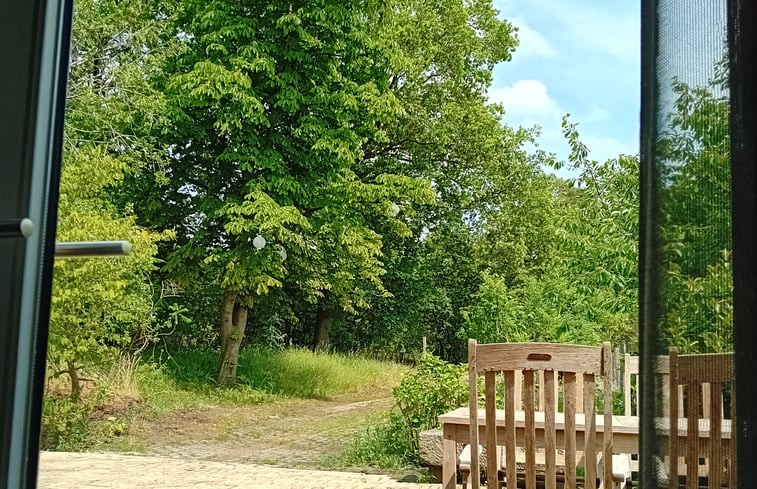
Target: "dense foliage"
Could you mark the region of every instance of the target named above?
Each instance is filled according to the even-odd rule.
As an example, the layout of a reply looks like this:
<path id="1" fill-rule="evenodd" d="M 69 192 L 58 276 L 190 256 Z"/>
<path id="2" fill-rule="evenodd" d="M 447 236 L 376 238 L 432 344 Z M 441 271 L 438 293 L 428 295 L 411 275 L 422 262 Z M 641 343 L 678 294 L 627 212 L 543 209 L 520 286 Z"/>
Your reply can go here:
<path id="1" fill-rule="evenodd" d="M 663 326 L 667 334 L 666 342 L 684 352 L 732 351 L 733 337 L 732 319 L 733 280 L 731 266 L 731 229 L 729 108 L 727 63 L 725 59 L 716 65 L 715 76 L 707 86 L 693 86 L 676 80 L 672 86 L 676 98 L 669 131 L 660 139 L 661 157 L 665 163 L 664 186 L 662 193 L 663 212 L 662 233 L 664 246 L 663 267 L 664 300 Z"/>
<path id="2" fill-rule="evenodd" d="M 86 0 L 77 3 L 72 42 L 59 207 L 58 241 L 128 240 L 134 252 L 127 258 L 61 260 L 56 262 L 50 325 L 49 360 L 55 375 L 66 373 L 70 378 L 72 396 L 76 401 L 80 396 L 79 370 L 109 360 L 121 349 L 139 349 L 154 339 L 158 327 L 153 308 L 155 299 L 150 275 L 156 271 L 157 242 L 172 237 L 169 230 L 148 230 L 137 226 L 134 199 L 122 206 L 118 197 L 125 175 L 162 160 L 153 132 L 167 121 L 163 96 L 147 78 L 158 70 L 166 48 L 158 49 L 157 40 L 161 25 L 153 19 L 154 11 L 149 1 L 134 1 L 122 3 Z M 156 47 L 151 51 L 144 50 L 145 45 Z"/>
<path id="3" fill-rule="evenodd" d="M 518 30 L 495 10 L 491 0 L 438 0 L 251 2 L 216 1 L 84 0 L 76 4 L 60 209 L 60 239 L 128 239 L 134 248 L 127 259 L 61 261 L 57 264 L 50 347 L 51 374 L 68 373 L 74 399 L 80 396 L 77 372 L 103 363 L 119 350 L 133 352 L 152 345 L 169 351 L 214 350 L 221 355 L 211 374 L 219 385 L 235 384 L 239 351 L 245 344 L 277 348 L 293 345 L 415 359 L 425 335 L 431 350 L 447 361 L 462 361 L 468 336 L 484 341 L 555 341 L 596 344 L 606 340 L 636 348 L 639 160 L 627 154 L 599 163 L 579 138 L 578 125 L 566 117 L 562 128 L 572 151 L 567 162 L 527 147 L 539 138 L 537 129 L 507 127 L 500 121 L 507 108 L 487 102 L 494 66 L 507 62 L 518 45 Z M 667 328 L 671 342 L 686 350 L 724 350 L 730 346 L 730 247 L 727 205 L 707 206 L 697 196 L 705 194 L 728 200 L 727 102 L 721 74 L 709 87 L 692 87 L 676 81 L 671 132 L 662 139 L 663 156 L 671 161 L 666 215 Z"/>

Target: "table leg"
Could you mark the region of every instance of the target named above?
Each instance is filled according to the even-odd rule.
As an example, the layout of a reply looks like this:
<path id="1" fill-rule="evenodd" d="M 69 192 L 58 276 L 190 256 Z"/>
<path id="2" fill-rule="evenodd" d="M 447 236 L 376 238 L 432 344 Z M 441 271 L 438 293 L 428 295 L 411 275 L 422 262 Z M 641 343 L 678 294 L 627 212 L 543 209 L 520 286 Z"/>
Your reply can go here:
<path id="1" fill-rule="evenodd" d="M 442 468 L 442 489 L 456 489 L 456 443 L 452 426 L 444 423 L 443 428 L 442 447 L 443 451 Z"/>

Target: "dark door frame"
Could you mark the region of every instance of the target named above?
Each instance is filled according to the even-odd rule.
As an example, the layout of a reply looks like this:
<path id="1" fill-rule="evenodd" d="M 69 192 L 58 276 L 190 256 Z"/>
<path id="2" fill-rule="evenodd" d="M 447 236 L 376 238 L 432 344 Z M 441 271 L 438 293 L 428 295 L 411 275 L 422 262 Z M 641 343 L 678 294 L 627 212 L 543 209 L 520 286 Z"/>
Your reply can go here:
<path id="1" fill-rule="evenodd" d="M 36 486 L 41 408 L 49 314 L 61 149 L 72 4 L 71 0 L 5 1 L 0 9 L 0 57 L 4 65 L 0 73 L 0 167 L 3 171 L 0 180 L 0 222 L 4 231 L 0 235 L 0 488 L 32 488 Z M 26 219 L 25 233 L 20 232 L 19 221 Z"/>

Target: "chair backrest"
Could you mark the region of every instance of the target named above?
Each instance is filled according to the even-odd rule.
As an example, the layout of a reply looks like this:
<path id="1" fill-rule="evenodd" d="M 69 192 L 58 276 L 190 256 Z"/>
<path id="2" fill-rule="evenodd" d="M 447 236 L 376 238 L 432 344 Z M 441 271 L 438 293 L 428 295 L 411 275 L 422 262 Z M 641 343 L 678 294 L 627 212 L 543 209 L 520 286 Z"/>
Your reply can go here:
<path id="1" fill-rule="evenodd" d="M 535 409 L 542 412 L 546 409 L 546 392 L 544 371 L 537 371 L 535 375 L 534 383 L 537 394 L 535 401 Z M 524 379 L 522 370 L 516 370 L 514 374 L 514 395 L 516 410 L 523 410 L 525 407 L 523 393 L 523 389 Z M 576 382 L 576 398 L 583 399 L 583 382 Z M 559 381 L 555 380 L 553 392 L 554 399 L 559 399 Z M 579 403 L 576 407 L 576 413 L 583 413 L 583 404 Z M 561 408 L 564 409 L 564 406 L 560 406 L 556 401 L 554 408 L 555 412 L 561 412 Z"/>
<path id="2" fill-rule="evenodd" d="M 478 474 L 479 447 L 477 378 L 483 374 L 485 389 L 485 446 L 488 453 L 496 453 L 498 443 L 505 446 L 505 470 L 507 481 L 517 481 L 515 413 L 521 406 L 516 397 L 516 372 L 523 371 L 523 407 L 525 423 L 526 489 L 536 489 L 536 443 L 535 428 L 536 396 L 535 380 L 543 378 L 543 399 L 545 466 L 545 489 L 556 488 L 556 449 L 565 449 L 565 488 L 576 487 L 576 414 L 578 405 L 586 413 L 583 451 L 585 463 L 584 472 L 586 481 L 596 480 L 596 463 L 597 457 L 595 388 L 597 374 L 603 378 L 604 408 L 602 452 L 604 460 L 604 481 L 612 481 L 612 377 L 613 365 L 610 344 L 606 342 L 602 347 L 541 343 L 521 343 L 479 344 L 472 338 L 469 342 L 469 396 L 471 459 L 471 474 Z M 497 441 L 496 422 L 496 401 L 498 372 L 502 372 L 504 391 L 505 440 Z M 558 403 L 556 386 L 560 372 L 563 378 L 564 436 L 559 439 L 563 444 L 559 447 L 555 419 Z M 498 466 L 496 457 L 487 457 L 487 475 L 496 478 Z M 471 479 L 473 489 L 479 489 L 478 477 Z M 577 384 L 582 384 L 582 396 L 577 395 Z"/>
<path id="3" fill-rule="evenodd" d="M 640 375 L 639 357 L 625 354 L 623 376 L 624 412 L 625 416 L 639 416 Z M 665 417 L 669 416 L 669 405 L 670 401 L 669 390 L 669 357 L 660 355 L 656 357 L 654 367 L 656 380 L 660 388 L 657 392 L 658 397 L 657 402 L 662 408 L 662 415 Z M 679 413 L 684 412 L 683 395 L 683 388 L 679 386 L 679 397 L 678 399 Z M 709 386 L 703 386 L 703 395 L 709 399 Z"/>
<path id="4" fill-rule="evenodd" d="M 623 383 L 624 401 L 624 414 L 627 416 L 638 415 L 639 397 L 639 357 L 626 353 L 624 356 Z M 632 406 L 632 389 L 635 393 L 634 399 L 636 404 Z M 632 383 L 635 388 L 633 390 Z"/>
<path id="5" fill-rule="evenodd" d="M 725 482 L 729 488 L 735 488 L 735 444 L 733 426 L 735 401 L 733 387 L 733 353 L 679 355 L 674 347 L 669 353 L 670 365 L 670 435 L 677 433 L 676 427 L 683 424 L 678 421 L 685 419 L 685 447 L 679 447 L 679 436 L 669 436 L 670 487 L 678 488 L 679 462 L 679 455 L 684 454 L 686 469 L 686 489 L 701 487 L 699 475 L 700 457 L 704 456 L 709 469 L 705 480 L 710 488 L 720 488 Z M 730 395 L 730 421 L 723 421 L 724 392 Z M 685 412 L 679 408 L 679 398 L 682 388 L 685 399 Z M 731 439 L 730 450 L 724 450 L 724 434 Z M 708 385 L 706 397 L 701 386 Z M 725 426 L 728 433 L 722 432 Z M 706 413 L 700 418 L 700 412 Z M 700 410 L 700 405 L 707 408 Z"/>

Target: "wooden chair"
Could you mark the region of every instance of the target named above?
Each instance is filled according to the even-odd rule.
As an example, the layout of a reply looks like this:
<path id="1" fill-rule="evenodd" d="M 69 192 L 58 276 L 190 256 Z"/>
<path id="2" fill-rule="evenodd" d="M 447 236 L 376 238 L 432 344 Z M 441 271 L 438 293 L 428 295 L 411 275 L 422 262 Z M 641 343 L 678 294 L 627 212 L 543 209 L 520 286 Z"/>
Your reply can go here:
<path id="1" fill-rule="evenodd" d="M 674 347 L 669 353 L 670 431 L 671 435 L 682 429 L 685 423 L 685 447 L 681 447 L 679 436 L 669 436 L 668 457 L 669 470 L 668 479 L 670 488 L 678 489 L 681 472 L 685 472 L 685 488 L 690 489 L 701 487 L 719 488 L 724 487 L 735 488 L 735 442 L 731 442 L 726 451 L 723 434 L 724 393 L 730 388 L 730 422 L 733 427 L 735 401 L 733 387 L 733 353 L 680 355 Z M 703 477 L 701 459 L 704 455 L 707 469 Z M 680 408 L 679 397 L 685 397 L 685 412 Z M 732 430 L 728 430 L 727 437 L 735 436 Z M 680 463 L 679 456 L 683 453 L 684 464 Z M 701 389 L 706 384 L 708 389 Z"/>
<path id="2" fill-rule="evenodd" d="M 471 462 L 471 445 L 465 445 L 459 456 L 459 462 L 458 469 L 461 475 L 463 489 L 467 489 L 470 480 Z M 538 393 L 535 400 L 535 408 L 537 412 L 543 412 L 546 407 L 546 392 L 544 371 L 537 372 L 534 386 Z M 524 410 L 523 389 L 523 370 L 516 370 L 514 376 L 514 395 L 516 410 Z M 504 461 L 504 446 L 499 446 L 497 454 L 500 469 L 498 473 L 503 476 L 504 465 L 500 462 Z M 521 450 L 516 450 L 516 464 L 522 465 L 526 463 L 525 450 L 520 446 Z M 543 466 L 545 462 L 544 448 L 537 448 L 536 458 L 537 464 Z M 558 400 L 558 381 L 554 381 L 553 399 Z M 564 466 L 564 458 L 558 454 L 556 461 L 557 467 Z M 578 398 L 582 398 L 582 390 L 579 390 L 578 386 L 583 387 L 583 383 L 578 382 L 576 390 Z M 583 406 L 576 406 L 576 412 L 583 412 Z M 554 406 L 555 412 L 561 412 L 556 401 Z M 484 460 L 486 457 L 480 456 L 479 461 Z"/>
<path id="3" fill-rule="evenodd" d="M 624 415 L 629 416 L 638 416 L 639 402 L 640 370 L 639 365 L 640 357 L 625 354 L 624 359 L 623 383 L 624 401 Z M 669 417 L 670 396 L 669 391 L 669 361 L 668 356 L 656 356 L 655 365 L 656 380 L 659 384 L 657 403 L 660 407 L 662 416 Z M 710 387 L 708 383 L 701 386 L 703 401 L 703 416 L 709 416 L 709 405 Z M 680 414 L 684 412 L 684 403 L 683 386 L 679 386 L 678 406 Z"/>
<path id="4" fill-rule="evenodd" d="M 510 488 L 517 487 L 516 449 L 521 446 L 525 448 L 525 489 L 536 489 L 536 461 L 537 445 L 535 416 L 536 404 L 535 378 L 543 378 L 543 404 L 544 485 L 545 489 L 555 489 L 558 481 L 557 460 L 557 448 L 564 448 L 564 481 L 566 489 L 577 487 L 576 456 L 580 449 L 584 452 L 584 475 L 585 487 L 593 489 L 599 481 L 612 481 L 619 478 L 613 474 L 612 436 L 612 359 L 609 342 L 602 347 L 539 343 L 479 344 L 472 338 L 469 342 L 469 390 L 470 444 L 471 449 L 470 470 L 473 475 L 479 474 L 479 423 L 477 378 L 483 374 L 485 383 L 485 446 L 488 453 L 498 453 L 498 445 L 504 445 L 505 484 Z M 597 447 L 595 407 L 595 379 L 598 374 L 604 379 L 604 402 L 603 437 L 601 451 Z M 505 440 L 498 440 L 496 429 L 496 390 L 498 372 L 502 372 L 504 389 Z M 521 370 L 524 382 L 522 390 L 525 419 L 525 438 L 520 441 L 516 436 L 515 413 L 521 406 L 516 400 L 516 374 Z M 558 402 L 556 386 L 559 372 L 562 374 L 564 387 L 564 422 L 561 427 L 565 436 L 557 437 L 556 415 Z M 582 405 L 582 411 L 588 414 L 582 427 L 584 447 L 576 447 L 576 414 L 578 405 Z M 492 482 L 503 463 L 498 457 L 487 457 L 487 472 Z M 479 479 L 475 475 L 471 480 L 472 489 L 479 489 Z M 576 385 L 582 384 L 582 396 L 578 398 Z"/>

